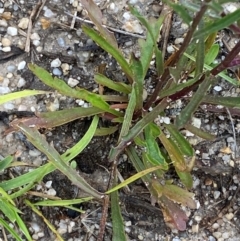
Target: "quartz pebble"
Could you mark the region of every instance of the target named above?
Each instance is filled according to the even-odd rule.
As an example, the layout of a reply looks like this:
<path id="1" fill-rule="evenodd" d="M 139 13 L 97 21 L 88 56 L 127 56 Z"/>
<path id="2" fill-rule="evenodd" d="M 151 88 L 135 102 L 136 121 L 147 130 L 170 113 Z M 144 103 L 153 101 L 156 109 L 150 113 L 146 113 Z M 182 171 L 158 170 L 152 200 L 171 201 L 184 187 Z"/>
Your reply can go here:
<path id="1" fill-rule="evenodd" d="M 214 231 L 213 236 L 218 239 L 222 236 L 221 232 L 215 232 Z"/>
<path id="2" fill-rule="evenodd" d="M 29 20 L 28 18 L 22 18 L 19 23 L 18 26 L 19 28 L 24 29 L 24 30 L 28 28 Z"/>
<path id="3" fill-rule="evenodd" d="M 233 213 L 229 213 L 225 215 L 225 216 L 229 221 L 233 219 L 232 218 L 234 217 L 234 214 Z"/>
<path id="4" fill-rule="evenodd" d="M 7 34 L 11 36 L 16 36 L 18 33 L 18 29 L 14 27 L 8 27 L 7 30 Z"/>
<path id="5" fill-rule="evenodd" d="M 7 38 L 2 38 L 1 43 L 2 41 L 2 45 L 3 47 L 7 47 L 11 46 L 11 40 Z"/>
<path id="6" fill-rule="evenodd" d="M 19 88 L 23 87 L 26 83 L 25 79 L 21 78 L 20 78 L 17 84 L 18 89 Z"/>
<path id="7" fill-rule="evenodd" d="M 10 92 L 10 91 L 9 87 L 1 86 L 0 87 L 0 94 L 6 94 Z"/>
<path id="8" fill-rule="evenodd" d="M 50 188 L 47 192 L 47 194 L 51 196 L 55 196 L 56 195 L 56 191 L 52 188 Z"/>
<path id="9" fill-rule="evenodd" d="M 7 27 L 8 25 L 7 21 L 4 19 L 0 19 L 0 26 L 3 27 Z"/>
<path id="10" fill-rule="evenodd" d="M 214 199 L 218 199 L 221 193 L 219 192 L 221 191 L 214 191 L 213 196 L 214 194 Z"/>
<path id="11" fill-rule="evenodd" d="M 61 66 L 61 62 L 59 58 L 54 59 L 51 63 L 51 67 L 56 68 Z"/>
<path id="12" fill-rule="evenodd" d="M 79 85 L 79 81 L 75 79 L 71 78 L 68 79 L 68 85 L 71 87 L 75 87 L 78 83 Z"/>
<path id="13" fill-rule="evenodd" d="M 13 110 L 15 108 L 14 104 L 13 104 L 9 102 L 4 104 L 4 108 L 7 110 Z"/>
<path id="14" fill-rule="evenodd" d="M 50 188 L 52 185 L 52 181 L 50 180 L 51 181 L 47 181 L 45 185 L 46 188 Z"/>
<path id="15" fill-rule="evenodd" d="M 16 70 L 16 66 L 14 65 L 10 65 L 8 66 L 7 67 L 7 71 L 11 73 L 12 73 Z"/>
<path id="16" fill-rule="evenodd" d="M 215 85 L 214 90 L 218 92 L 222 90 L 222 87 L 220 86 L 216 86 Z"/>
<path id="17" fill-rule="evenodd" d="M 58 68 L 54 68 L 52 72 L 53 72 L 54 75 L 58 76 L 62 75 L 62 71 Z"/>
<path id="18" fill-rule="evenodd" d="M 26 61 L 21 61 L 18 65 L 18 70 L 20 70 L 24 69 L 26 65 Z"/>
<path id="19" fill-rule="evenodd" d="M 32 35 L 31 33 L 31 37 L 30 35 L 31 40 L 40 40 L 40 37 L 38 33 L 33 33 Z"/>
<path id="20" fill-rule="evenodd" d="M 11 51 L 11 47 L 9 46 L 7 47 L 3 47 L 2 50 L 4 52 L 10 52 Z"/>

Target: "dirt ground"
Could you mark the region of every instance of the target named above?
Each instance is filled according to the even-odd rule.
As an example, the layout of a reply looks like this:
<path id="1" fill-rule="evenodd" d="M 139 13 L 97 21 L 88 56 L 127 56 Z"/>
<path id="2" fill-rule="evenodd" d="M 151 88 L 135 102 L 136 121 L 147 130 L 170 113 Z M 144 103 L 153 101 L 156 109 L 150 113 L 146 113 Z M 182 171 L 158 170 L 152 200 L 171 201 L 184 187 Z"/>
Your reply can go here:
<path id="1" fill-rule="evenodd" d="M 194 210 L 185 210 L 189 218 L 187 230 L 183 232 L 172 230 L 165 225 L 161 211 L 159 207 L 150 205 L 150 194 L 140 180 L 130 185 L 131 193 L 120 192 L 122 212 L 129 240 L 181 240 L 218 241 L 229 240 L 236 241 L 240 240 L 239 226 L 240 218 L 239 167 L 240 163 L 239 150 L 235 150 L 233 128 L 235 129 L 237 146 L 239 145 L 240 122 L 238 116 L 231 116 L 227 113 L 216 113 L 199 109 L 195 114 L 193 120 L 199 123 L 202 128 L 218 137 L 212 142 L 205 141 L 195 136 L 188 136 L 195 149 L 197 158 L 195 167 L 193 171 L 194 183 L 193 190 L 198 209 Z M 85 36 L 81 29 L 82 22 L 72 17 L 76 12 L 78 18 L 86 19 L 86 14 L 78 0 L 55 0 L 42 2 L 34 0 L 25 1 L 0 0 L 0 39 L 3 47 L 12 46 L 10 51 L 0 51 L 0 82 L 1 94 L 26 89 L 50 90 L 25 67 L 19 64 L 33 62 L 44 68 L 68 82 L 74 82 L 80 87 L 93 91 L 98 87 L 93 78 L 97 68 L 101 65 L 106 64 L 106 75 L 113 79 L 124 80 L 120 68 L 112 58 Z M 30 164 L 41 165 L 46 162 L 46 157 L 31 146 L 22 137 L 19 133 L 4 135 L 4 131 L 8 128 L 7 123 L 13 116 L 13 111 L 33 111 L 59 110 L 81 105 L 75 100 L 70 98 L 66 99 L 56 93 L 46 96 L 38 96 L 25 100 L 16 101 L 0 107 L 1 114 L 7 112 L 7 116 L 0 115 L 0 153 L 2 157 L 12 154 Z M 96 240 L 101 214 L 101 207 L 96 201 L 79 206 L 87 212 L 83 215 L 62 208 L 42 208 L 43 214 L 52 222 L 62 235 L 65 240 L 73 241 L 84 240 Z M 109 165 L 107 157 L 111 146 L 116 143 L 116 139 L 114 135 L 107 138 L 95 137 L 89 146 L 75 159 L 80 174 L 85 177 L 87 181 L 99 191 L 104 191 L 108 183 L 109 171 Z M 91 122 L 90 120 L 78 120 L 53 129 L 44 131 L 48 142 L 53 144 L 59 153 L 63 153 L 77 142 L 84 135 Z M 113 1 L 98 0 L 97 2 L 103 13 L 105 25 L 118 30 L 130 31 L 126 26 L 129 13 L 126 6 L 127 0 Z M 51 181 L 51 188 L 56 191 L 56 196 L 65 199 L 75 198 L 81 196 L 81 191 L 71 184 L 69 180 L 59 172 L 55 171 L 44 178 L 42 186 Z M 29 225 L 34 240 L 54 240 L 54 236 L 46 226 L 43 221 L 29 210 L 25 210 L 25 220 Z M 133 25 L 136 35 L 127 34 L 114 31 L 120 47 L 125 54 L 138 51 L 137 42 L 139 35 L 144 36 L 145 31 L 141 26 Z M 157 17 L 162 8 L 158 1 L 135 0 L 130 2 L 146 17 Z M 240 89 L 232 86 L 220 79 L 212 91 L 215 95 L 234 96 L 239 96 Z M 179 18 L 174 15 L 169 38 L 169 44 L 183 37 L 186 28 Z M 134 169 L 128 161 L 124 154 L 120 158 L 119 171 L 125 179 L 134 173 Z M 35 10 L 39 11 L 39 15 L 33 18 L 33 26 L 31 30 L 29 44 L 27 43 L 28 29 L 23 26 L 24 21 L 28 21 Z M 151 76 L 155 73 L 154 68 L 149 70 L 146 82 L 146 88 L 151 92 L 155 85 L 154 80 Z M 111 240 L 112 231 L 110 217 L 107 222 L 105 241 Z M 29 171 L 29 169 L 20 168 L 13 171 L 15 176 Z M 9 26 L 18 29 L 17 35 L 8 32 Z M 2 17 L 4 12 L 10 12 L 12 17 L 6 20 Z M 172 173 L 171 178 L 178 182 L 176 174 Z M 177 107 L 173 106 L 169 111 L 169 116 Z M 103 121 L 101 125 L 106 127 L 111 124 Z M 221 53 L 228 51 L 223 44 Z M 44 6 L 40 12 L 39 6 Z M 0 240 L 5 240 L 1 236 L 0 230 Z M 39 230 L 34 226 L 39 225 Z"/>

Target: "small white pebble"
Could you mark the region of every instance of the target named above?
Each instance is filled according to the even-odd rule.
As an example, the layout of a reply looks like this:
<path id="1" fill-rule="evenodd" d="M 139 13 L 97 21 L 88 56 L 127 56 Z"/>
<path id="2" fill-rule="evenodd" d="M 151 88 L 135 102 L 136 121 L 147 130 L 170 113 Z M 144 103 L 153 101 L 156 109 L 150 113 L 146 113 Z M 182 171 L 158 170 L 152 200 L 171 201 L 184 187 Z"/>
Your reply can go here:
<path id="1" fill-rule="evenodd" d="M 214 199 L 218 199 L 221 193 L 219 192 L 221 191 L 214 191 L 213 196 L 214 194 Z"/>
<path id="2" fill-rule="evenodd" d="M 52 73 L 57 76 L 58 76 L 62 75 L 62 71 L 58 68 L 53 68 L 53 69 Z"/>
<path id="3" fill-rule="evenodd" d="M 26 65 L 26 61 L 21 61 L 18 65 L 18 70 L 20 70 L 24 69 Z"/>
<path id="4" fill-rule="evenodd" d="M 163 122 L 166 124 L 170 124 L 170 118 L 168 117 L 163 117 Z"/>
<path id="5" fill-rule="evenodd" d="M 29 150 L 29 155 L 32 157 L 36 157 L 42 154 L 41 153 L 39 150 L 35 149 L 33 150 Z"/>
<path id="6" fill-rule="evenodd" d="M 18 29 L 14 27 L 8 27 L 7 30 L 7 34 L 11 36 L 16 36 L 18 33 Z"/>
<path id="7" fill-rule="evenodd" d="M 167 48 L 167 52 L 170 54 L 174 52 L 175 52 L 175 50 L 172 45 L 169 45 Z"/>
<path id="8" fill-rule="evenodd" d="M 52 185 L 52 181 L 50 180 L 51 181 L 47 181 L 45 184 L 46 189 L 47 188 L 50 188 Z"/>
<path id="9" fill-rule="evenodd" d="M 55 67 L 56 68 L 61 66 L 61 62 L 59 58 L 54 59 L 51 63 L 51 67 L 54 68 Z"/>
<path id="10" fill-rule="evenodd" d="M 229 220 L 233 220 L 231 219 L 235 216 L 234 215 L 233 213 L 229 213 L 224 216 Z"/>
<path id="11" fill-rule="evenodd" d="M 9 73 L 5 76 L 9 79 L 11 79 L 13 77 L 13 73 Z"/>
<path id="12" fill-rule="evenodd" d="M 56 194 L 56 190 L 55 190 L 52 188 L 50 188 L 47 192 L 47 194 L 51 196 L 55 196 Z"/>
<path id="13" fill-rule="evenodd" d="M 4 19 L 0 19 L 0 26 L 3 27 L 7 27 L 8 25 L 7 21 Z"/>
<path id="14" fill-rule="evenodd" d="M 51 10 L 47 8 L 44 13 L 44 16 L 48 18 L 53 18 L 56 14 L 51 11 Z"/>
<path id="15" fill-rule="evenodd" d="M 5 47 L 3 47 L 2 50 L 4 52 L 10 52 L 11 51 L 11 47 L 9 46 Z"/>
<path id="16" fill-rule="evenodd" d="M 6 94 L 10 92 L 10 91 L 9 87 L 1 86 L 0 87 L 0 94 Z"/>
<path id="17" fill-rule="evenodd" d="M 40 40 L 40 37 L 38 33 L 32 33 L 30 37 L 32 41 L 33 40 Z"/>
<path id="18" fill-rule="evenodd" d="M 79 85 L 79 81 L 70 77 L 68 80 L 68 85 L 71 87 L 75 87 L 78 83 Z"/>
<path id="19" fill-rule="evenodd" d="M 213 236 L 218 239 L 222 236 L 222 233 L 220 232 L 215 232 L 214 231 Z"/>
<path id="20" fill-rule="evenodd" d="M 125 224 L 126 227 L 128 227 L 132 225 L 131 221 L 127 221 Z"/>
<path id="21" fill-rule="evenodd" d="M 15 108 L 14 104 L 13 104 L 9 102 L 4 104 L 4 108 L 7 110 L 13 110 Z"/>
<path id="22" fill-rule="evenodd" d="M 218 229 L 219 228 L 219 224 L 218 223 L 214 223 L 212 226 L 213 229 Z"/>
<path id="23" fill-rule="evenodd" d="M 220 86 L 216 86 L 215 85 L 214 90 L 218 92 L 222 90 L 222 87 Z"/>
<path id="24" fill-rule="evenodd" d="M 27 111 L 28 109 L 28 107 L 24 105 L 20 104 L 18 107 L 18 111 Z"/>
<path id="25" fill-rule="evenodd" d="M 26 83 L 25 79 L 21 78 L 20 78 L 17 84 L 18 89 L 19 88 L 23 87 Z"/>
<path id="26" fill-rule="evenodd" d="M 35 233 L 37 233 L 41 230 L 39 225 L 35 222 L 32 222 L 31 225 L 32 230 L 33 229 Z"/>
<path id="27" fill-rule="evenodd" d="M 28 27 L 29 22 L 29 18 L 22 18 L 19 22 L 18 27 L 22 29 L 27 29 Z"/>

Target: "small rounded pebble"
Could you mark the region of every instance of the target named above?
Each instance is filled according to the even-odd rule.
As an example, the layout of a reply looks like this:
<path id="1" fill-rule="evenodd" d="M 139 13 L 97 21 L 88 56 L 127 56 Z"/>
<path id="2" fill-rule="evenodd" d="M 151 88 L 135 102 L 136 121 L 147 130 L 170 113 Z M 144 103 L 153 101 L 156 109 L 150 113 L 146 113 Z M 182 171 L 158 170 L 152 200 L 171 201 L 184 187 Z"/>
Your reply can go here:
<path id="1" fill-rule="evenodd" d="M 224 239 L 228 239 L 230 235 L 228 232 L 224 232 L 222 235 L 223 240 Z"/>
<path id="2" fill-rule="evenodd" d="M 47 194 L 51 196 L 55 196 L 56 194 L 56 190 L 52 188 L 50 188 L 47 192 Z"/>
<path id="3" fill-rule="evenodd" d="M 65 47 L 65 41 L 62 37 L 58 37 L 57 40 L 58 45 L 61 47 Z"/>
<path id="4" fill-rule="evenodd" d="M 169 45 L 167 48 L 167 52 L 170 54 L 175 52 L 175 50 L 172 45 Z"/>
<path id="5" fill-rule="evenodd" d="M 218 239 L 222 236 L 222 233 L 220 232 L 215 232 L 214 231 L 213 236 Z"/>
<path id="6" fill-rule="evenodd" d="M 18 26 L 19 28 L 24 29 L 24 30 L 28 28 L 29 20 L 29 18 L 22 18 L 19 23 Z"/>
<path id="7" fill-rule="evenodd" d="M 7 21 L 4 19 L 0 19 L 0 26 L 3 27 L 7 27 L 8 25 Z"/>
<path id="8" fill-rule="evenodd" d="M 39 46 L 40 45 L 40 41 L 38 40 L 33 40 L 32 42 L 34 46 Z"/>
<path id="9" fill-rule="evenodd" d="M 6 94 L 10 92 L 10 91 L 9 87 L 1 86 L 0 87 L 0 94 Z"/>
<path id="10" fill-rule="evenodd" d="M 62 75 L 62 71 L 58 68 L 54 68 L 52 72 L 53 72 L 54 75 L 58 76 Z"/>
<path id="11" fill-rule="evenodd" d="M 70 68 L 69 64 L 65 63 L 64 63 L 60 65 L 62 66 L 61 67 L 64 75 L 67 75 L 69 72 Z"/>
<path id="12" fill-rule="evenodd" d="M 14 27 L 8 27 L 7 30 L 7 34 L 11 36 L 16 36 L 18 33 L 18 29 Z"/>
<path id="13" fill-rule="evenodd" d="M 199 224 L 195 224 L 197 225 L 192 225 L 192 232 L 194 233 L 198 233 L 199 231 Z"/>
<path id="14" fill-rule="evenodd" d="M 11 47 L 9 46 L 7 47 L 3 47 L 2 50 L 4 52 L 10 52 L 11 51 Z"/>
<path id="15" fill-rule="evenodd" d="M 128 227 L 132 225 L 132 222 L 131 221 L 127 221 L 125 224 L 126 227 Z"/>
<path id="16" fill-rule="evenodd" d="M 219 224 L 218 223 L 214 223 L 212 226 L 213 229 L 218 229 L 219 228 Z"/>
<path id="17" fill-rule="evenodd" d="M 33 157 L 36 157 L 42 154 L 41 153 L 39 150 L 35 149 L 34 150 L 30 150 L 29 153 L 29 155 Z"/>
<path id="18" fill-rule="evenodd" d="M 41 230 L 39 225 L 35 222 L 32 222 L 31 225 L 32 230 L 33 229 L 35 233 L 37 233 Z"/>
<path id="19" fill-rule="evenodd" d="M 20 78 L 17 84 L 18 89 L 19 88 L 23 87 L 26 83 L 25 79 L 21 78 Z"/>
<path id="20" fill-rule="evenodd" d="M 214 199 L 218 199 L 219 198 L 221 193 L 219 192 L 221 191 L 214 191 L 213 196 L 214 194 Z"/>
<path id="21" fill-rule="evenodd" d="M 31 37 L 30 35 L 31 40 L 40 40 L 40 37 L 38 33 L 33 33 L 32 35 L 31 33 Z"/>
<path id="22" fill-rule="evenodd" d="M 48 18 L 53 18 L 56 14 L 51 11 L 51 10 L 47 8 L 44 13 L 44 16 Z"/>
<path id="23" fill-rule="evenodd" d="M 52 61 L 51 62 L 51 66 L 52 68 L 56 68 L 61 66 L 61 62 L 59 58 L 57 58 Z"/>
<path id="24" fill-rule="evenodd" d="M 75 87 L 78 83 L 79 85 L 79 81 L 75 79 L 71 78 L 68 79 L 68 85 L 71 87 Z"/>
<path id="25" fill-rule="evenodd" d="M 2 45 L 3 47 L 7 47 L 11 46 L 11 40 L 7 38 L 2 38 L 1 43 L 2 41 Z"/>
<path id="26" fill-rule="evenodd" d="M 16 66 L 14 65 L 10 65 L 8 66 L 7 67 L 7 71 L 11 73 L 12 73 L 16 70 Z"/>
<path id="27" fill-rule="evenodd" d="M 224 216 L 229 220 L 232 220 L 234 216 L 234 214 L 233 213 L 229 213 Z"/>
<path id="28" fill-rule="evenodd" d="M 7 73 L 6 77 L 9 79 L 11 79 L 13 77 L 13 73 Z"/>
<path id="29" fill-rule="evenodd" d="M 21 61 L 18 65 L 18 70 L 20 70 L 24 69 L 26 65 L 26 61 Z"/>
<path id="30" fill-rule="evenodd" d="M 208 240 L 211 241 L 216 241 L 216 240 L 213 236 L 209 236 Z"/>
<path id="31" fill-rule="evenodd" d="M 218 92 L 222 90 L 222 87 L 220 86 L 216 86 L 215 85 L 214 90 Z"/>
<path id="32" fill-rule="evenodd" d="M 14 104 L 13 104 L 9 102 L 4 104 L 4 108 L 7 110 L 13 110 L 15 108 Z"/>
<path id="33" fill-rule="evenodd" d="M 52 185 L 52 181 L 50 180 L 51 181 L 47 181 L 45 184 L 46 189 L 47 188 L 50 188 Z"/>

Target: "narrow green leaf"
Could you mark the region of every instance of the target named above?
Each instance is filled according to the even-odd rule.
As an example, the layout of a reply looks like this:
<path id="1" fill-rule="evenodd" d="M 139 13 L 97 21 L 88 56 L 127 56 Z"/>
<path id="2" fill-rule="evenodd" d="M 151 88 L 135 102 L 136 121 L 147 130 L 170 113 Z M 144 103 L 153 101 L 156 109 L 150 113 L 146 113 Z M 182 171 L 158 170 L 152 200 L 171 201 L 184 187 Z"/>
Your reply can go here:
<path id="1" fill-rule="evenodd" d="M 167 129 L 171 135 L 171 136 L 176 142 L 180 149 L 183 154 L 188 156 L 192 156 L 194 155 L 194 151 L 191 145 L 190 144 L 179 131 L 176 127 L 175 125 L 169 124 L 164 124 L 164 127 L 167 128 Z"/>
<path id="2" fill-rule="evenodd" d="M 191 99 L 191 100 L 187 105 L 181 112 L 180 115 L 177 116 L 176 120 L 175 125 L 179 128 L 183 127 L 191 118 L 191 117 L 197 108 L 200 104 L 202 102 L 203 98 L 211 85 L 213 81 L 213 77 L 206 79 L 201 83 L 198 89 Z"/>
<path id="3" fill-rule="evenodd" d="M 204 30 L 198 31 L 194 34 L 194 38 L 197 39 L 202 36 L 206 36 L 212 33 L 228 27 L 228 26 L 232 24 L 240 19 L 240 9 L 238 9 L 232 13 L 229 14 L 217 20 L 215 20 L 210 24 L 203 29 Z"/>
<path id="4" fill-rule="evenodd" d="M 150 162 L 154 165 L 162 165 L 162 169 L 166 170 L 168 169 L 168 165 L 162 155 L 157 142 L 156 143 L 156 139 L 160 134 L 161 132 L 157 125 L 150 123 L 144 130 L 145 140 L 147 152 L 146 150 L 146 156 Z"/>
<path id="5" fill-rule="evenodd" d="M 0 96 L 0 104 L 4 104 L 5 103 L 19 98 L 31 96 L 41 94 L 46 94 L 50 92 L 48 91 L 32 90 L 25 90 L 17 92 L 16 92 L 3 95 Z"/>
<path id="6" fill-rule="evenodd" d="M 131 86 L 126 84 L 122 82 L 115 82 L 103 75 L 98 73 L 94 77 L 95 82 L 97 82 L 97 83 L 107 87 L 110 89 L 127 94 L 131 93 Z"/>
<path id="7" fill-rule="evenodd" d="M 159 169 L 162 169 L 162 165 L 157 165 L 159 166 L 156 166 L 146 169 L 142 171 L 140 171 L 136 174 L 132 176 L 116 186 L 107 191 L 105 194 L 109 194 L 121 188 L 126 186 L 140 178 L 141 178 L 146 175 Z"/>
<path id="8" fill-rule="evenodd" d="M 213 44 L 205 56 L 204 63 L 208 65 L 212 64 L 213 62 L 216 58 L 219 52 L 219 45 L 217 44 Z"/>
<path id="9" fill-rule="evenodd" d="M 217 137 L 216 136 L 204 131 L 190 124 L 185 124 L 184 128 L 191 132 L 192 133 L 206 140 L 213 140 Z"/>
<path id="10" fill-rule="evenodd" d="M 111 215 L 113 227 L 113 235 L 112 240 L 115 241 L 127 241 L 127 239 L 125 233 L 123 219 L 121 213 L 121 209 L 120 209 L 118 193 L 117 191 L 111 193 Z M 115 178 L 114 183 L 115 186 L 117 182 L 117 178 Z"/>
<path id="11" fill-rule="evenodd" d="M 46 155 L 49 159 L 48 161 L 51 163 L 66 176 L 71 180 L 73 184 L 77 186 L 84 191 L 89 194 L 98 199 L 102 199 L 102 194 L 100 193 L 92 187 L 73 169 L 66 164 L 63 160 L 59 154 L 53 147 L 49 145 L 43 136 L 35 129 L 33 129 L 21 123 L 18 126 L 21 131 L 25 134 L 30 142 L 37 148 Z"/>
<path id="12" fill-rule="evenodd" d="M 95 131 L 94 136 L 101 136 L 110 135 L 117 131 L 119 128 L 119 126 L 117 125 L 115 126 L 114 126 L 107 128 L 100 128 Z"/>
<path id="13" fill-rule="evenodd" d="M 204 41 L 204 37 L 202 35 L 198 40 L 196 48 L 197 54 L 196 59 L 196 63 L 195 63 L 196 65 L 195 72 L 194 76 L 196 77 L 197 76 L 203 72 L 204 62 L 205 45 Z M 198 27 L 199 27 L 199 30 L 202 30 L 204 25 L 204 24 L 203 20 L 201 20 Z"/>
<path id="14" fill-rule="evenodd" d="M 117 48 L 113 46 L 108 42 L 93 29 L 83 25 L 82 28 L 85 34 L 86 34 L 102 48 L 108 53 L 112 55 L 116 60 L 117 61 L 128 78 L 129 82 L 131 83 L 133 82 L 133 78 L 131 70 L 125 58 L 121 52 Z"/>
<path id="15" fill-rule="evenodd" d="M 161 135 L 160 133 L 159 138 L 167 151 L 169 156 L 171 159 L 173 164 L 177 170 L 182 171 L 186 171 L 187 167 L 185 160 L 179 149 L 174 142 L 171 142 L 161 131 Z"/>
<path id="16" fill-rule="evenodd" d="M 0 223 L 13 237 L 14 238 L 18 241 L 23 241 L 19 236 L 19 234 L 12 228 L 11 227 L 10 225 L 9 227 L 9 223 L 8 223 L 4 220 L 1 218 L 0 219 Z"/>
<path id="17" fill-rule="evenodd" d="M 130 63 L 131 63 L 130 67 L 131 67 L 134 77 L 134 83 L 133 88 L 135 89 L 136 101 L 135 99 L 136 105 L 135 110 L 137 111 L 142 109 L 143 103 L 143 80 L 144 82 L 143 68 L 142 63 L 132 54 Z"/>
<path id="18" fill-rule="evenodd" d="M 20 187 L 30 183 L 30 184 L 35 181 L 37 182 L 41 180 L 40 178 L 45 175 L 55 170 L 55 167 L 50 163 L 48 163 L 30 172 L 10 180 L 4 181 L 0 183 L 0 187 L 1 187 L 6 191 Z M 98 119 L 99 118 L 95 117 L 92 122 L 88 130 L 83 137 L 78 143 L 61 155 L 61 158 L 67 163 L 81 153 L 86 147 L 92 139 L 98 124 Z"/>
<path id="19" fill-rule="evenodd" d="M 102 99 L 101 95 L 98 95 L 88 91 L 84 89 L 76 88 L 77 89 L 72 88 L 69 86 L 62 80 L 58 78 L 52 76 L 49 72 L 42 68 L 36 65 L 32 64 L 28 64 L 29 69 L 44 83 L 60 92 L 61 94 L 75 98 L 80 99 L 86 100 L 94 106 L 112 114 L 117 116 L 121 116 L 123 115 L 119 112 L 110 108 L 109 104 Z"/>
<path id="20" fill-rule="evenodd" d="M 14 158 L 13 156 L 8 156 L 2 160 L 0 160 L 0 171 L 2 171 L 10 166 L 11 163 L 13 162 Z"/>
<path id="21" fill-rule="evenodd" d="M 32 241 L 32 238 L 24 222 L 18 214 L 17 212 L 16 215 L 16 221 L 20 230 L 24 235 L 27 239 L 28 241 Z"/>
<path id="22" fill-rule="evenodd" d="M 216 105 L 220 105 L 231 108 L 240 108 L 240 97 L 230 97 L 217 96 L 207 95 L 203 98 L 203 102 Z"/>
<path id="23" fill-rule="evenodd" d="M 134 112 L 136 104 L 136 91 L 134 87 L 135 83 L 134 83 L 128 106 L 126 110 L 122 126 L 121 130 L 119 135 L 118 142 L 122 139 L 123 136 L 127 135 L 128 131 L 129 133 L 129 128 L 130 128 Z"/>
<path id="24" fill-rule="evenodd" d="M 92 197 L 87 197 L 78 199 L 64 200 L 48 200 L 40 201 L 33 204 L 36 206 L 64 206 L 68 205 L 79 204 L 83 202 L 86 202 L 92 200 Z"/>

